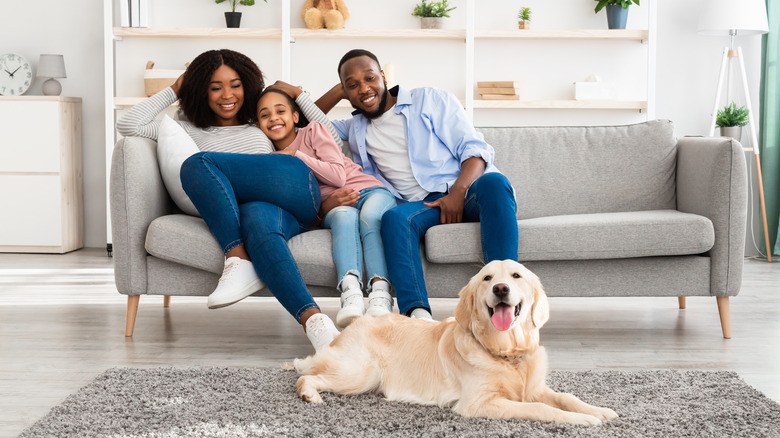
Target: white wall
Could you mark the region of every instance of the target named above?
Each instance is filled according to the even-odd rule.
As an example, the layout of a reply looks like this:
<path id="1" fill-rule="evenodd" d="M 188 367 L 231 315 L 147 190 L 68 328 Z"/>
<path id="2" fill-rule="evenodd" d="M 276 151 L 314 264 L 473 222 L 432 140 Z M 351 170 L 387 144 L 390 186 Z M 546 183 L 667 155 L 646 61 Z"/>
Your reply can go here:
<path id="1" fill-rule="evenodd" d="M 41 0 L 36 2 L 33 21 L 13 18 L 30 16 L 29 3 L 4 0 L 0 9 L 4 23 L 0 28 L 0 52 L 13 51 L 21 53 L 36 65 L 39 53 L 64 53 L 68 78 L 63 80 L 63 94 L 83 98 L 86 246 L 103 247 L 106 242 L 105 211 L 105 147 L 104 143 L 102 6 L 98 0 Z M 634 42 L 547 41 L 529 44 L 512 41 L 477 42 L 478 64 L 475 68 L 477 80 L 508 76 L 521 80 L 524 98 L 570 98 L 571 83 L 592 72 L 613 83 L 620 99 L 644 99 L 646 47 Z M 699 12 L 707 0 L 657 1 L 656 117 L 674 120 L 677 135 L 706 135 L 712 111 L 722 48 L 728 43 L 728 38 L 699 36 L 696 31 Z M 464 45 L 456 41 L 413 42 L 370 40 L 306 40 L 293 45 L 293 83 L 305 85 L 316 97 L 337 81 L 335 69 L 339 56 L 352 47 L 362 47 L 377 52 L 381 61 L 393 63 L 398 81 L 406 86 L 435 85 L 450 89 L 462 96 Z M 178 68 L 205 49 L 227 47 L 247 53 L 261 66 L 269 83 L 281 77 L 279 42 L 259 40 L 249 41 L 212 39 L 174 40 L 125 39 L 116 43 L 121 62 L 117 75 L 118 96 L 135 96 L 143 94 L 142 71 L 147 60 L 154 60 L 160 69 Z M 520 125 L 629 123 L 643 120 L 645 115 L 626 111 L 516 110 L 507 112 L 492 110 L 475 113 L 476 125 L 516 124 Z M 223 27 L 225 6 L 209 0 L 149 0 L 152 8 L 151 26 L 165 27 Z M 593 14 L 594 2 L 579 0 L 525 0 L 521 5 L 533 8 L 533 28 L 606 28 L 604 13 Z M 377 1 L 347 0 L 352 16 L 346 28 L 417 28 L 417 20 L 409 14 L 416 0 Z M 476 1 L 480 9 L 476 17 L 477 28 L 508 29 L 515 28 L 515 15 L 520 4 L 513 0 Z M 280 1 L 270 0 L 268 5 L 259 0 L 255 6 L 239 8 L 244 14 L 241 27 L 279 27 Z M 743 47 L 752 102 L 757 113 L 761 38 L 739 37 L 737 43 Z M 644 0 L 641 7 L 631 6 L 628 28 L 647 28 L 649 0 Z M 450 0 L 457 7 L 447 27 L 464 28 L 465 0 Z M 304 0 L 292 0 L 293 27 L 303 27 L 298 11 Z M 37 79 L 27 94 L 40 94 L 41 81 Z M 745 99 L 736 85 L 732 95 L 739 102 Z M 751 147 L 747 134 L 742 140 Z"/>

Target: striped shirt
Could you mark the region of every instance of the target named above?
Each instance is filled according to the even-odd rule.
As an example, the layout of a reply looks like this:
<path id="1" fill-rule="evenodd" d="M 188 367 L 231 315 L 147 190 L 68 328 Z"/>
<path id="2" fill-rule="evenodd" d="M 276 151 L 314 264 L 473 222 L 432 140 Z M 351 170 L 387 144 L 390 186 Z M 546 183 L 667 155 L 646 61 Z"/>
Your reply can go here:
<path id="1" fill-rule="evenodd" d="M 205 151 L 257 154 L 269 153 L 275 150 L 274 146 L 262 131 L 253 124 L 235 126 L 199 128 L 187 120 L 179 120 L 178 122 L 194 141 L 200 150 Z M 172 88 L 168 87 L 151 97 L 134 106 L 117 121 L 117 129 L 120 134 L 126 137 L 135 136 L 157 140 L 160 122 L 154 118 L 168 107 L 176 102 L 178 98 Z M 318 121 L 329 127 L 332 135 L 341 148 L 342 143 L 340 138 L 327 117 L 314 103 L 307 93 L 301 93 L 296 102 L 305 116 L 311 121 Z"/>

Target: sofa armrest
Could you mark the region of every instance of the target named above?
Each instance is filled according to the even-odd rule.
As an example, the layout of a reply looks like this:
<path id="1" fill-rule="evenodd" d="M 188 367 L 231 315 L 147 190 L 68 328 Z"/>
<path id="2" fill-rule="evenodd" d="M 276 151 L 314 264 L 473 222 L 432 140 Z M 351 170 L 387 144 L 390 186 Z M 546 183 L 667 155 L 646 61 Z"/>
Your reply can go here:
<path id="1" fill-rule="evenodd" d="M 145 239 L 149 225 L 156 218 L 172 212 L 174 205 L 166 190 L 159 171 L 156 152 L 156 141 L 139 137 L 128 137 L 118 141 L 114 148 L 111 165 L 110 186 L 110 210 L 112 233 L 112 241 L 116 287 L 121 294 L 138 295 L 147 293 L 147 283 Z"/>
<path id="2" fill-rule="evenodd" d="M 747 209 L 747 173 L 745 155 L 740 143 L 729 138 L 719 137 L 689 137 L 678 140 L 677 183 L 677 203 L 679 211 L 701 215 L 710 219 L 714 227 L 715 239 L 713 248 L 708 253 L 711 260 L 711 294 L 715 296 L 736 296 L 740 290 L 744 258 Z"/>

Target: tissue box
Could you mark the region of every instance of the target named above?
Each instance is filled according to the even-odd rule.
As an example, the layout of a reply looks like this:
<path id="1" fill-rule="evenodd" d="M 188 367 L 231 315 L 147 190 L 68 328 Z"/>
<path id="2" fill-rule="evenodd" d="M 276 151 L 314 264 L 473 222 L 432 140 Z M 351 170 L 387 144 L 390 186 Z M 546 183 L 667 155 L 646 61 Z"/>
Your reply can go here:
<path id="1" fill-rule="evenodd" d="M 611 98 L 609 88 L 601 82 L 574 82 L 575 94 L 575 100 L 607 100 Z"/>
<path id="2" fill-rule="evenodd" d="M 155 94 L 169 86 L 175 83 L 179 76 L 183 74 L 185 70 L 173 70 L 151 69 L 144 70 L 144 82 L 145 94 L 149 97 Z"/>

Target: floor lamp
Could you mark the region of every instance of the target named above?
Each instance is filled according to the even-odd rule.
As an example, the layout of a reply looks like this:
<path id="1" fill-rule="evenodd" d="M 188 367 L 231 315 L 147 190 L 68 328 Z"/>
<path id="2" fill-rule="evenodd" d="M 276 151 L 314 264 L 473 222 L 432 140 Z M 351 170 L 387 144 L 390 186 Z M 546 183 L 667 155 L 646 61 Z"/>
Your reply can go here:
<path id="1" fill-rule="evenodd" d="M 771 250 L 769 239 L 761 169 L 759 157 L 759 147 L 756 129 L 747 82 L 743 55 L 741 47 L 734 48 L 735 37 L 739 35 L 751 35 L 768 33 L 767 13 L 765 0 L 706 0 L 698 28 L 698 34 L 709 35 L 728 35 L 730 39 L 730 47 L 726 47 L 723 52 L 718 84 L 709 132 L 710 137 L 714 135 L 716 114 L 719 107 L 725 72 L 734 57 L 738 59 L 748 113 L 751 138 L 756 165 L 760 200 L 768 262 L 771 262 Z M 727 101 L 729 100 L 730 84 L 727 83 Z"/>

